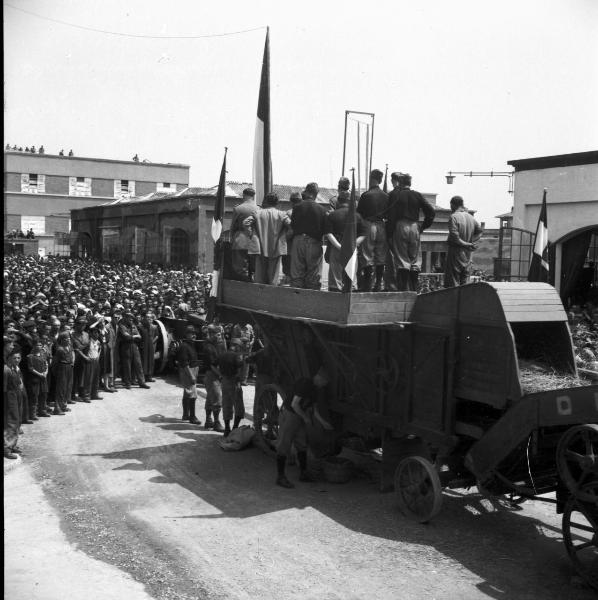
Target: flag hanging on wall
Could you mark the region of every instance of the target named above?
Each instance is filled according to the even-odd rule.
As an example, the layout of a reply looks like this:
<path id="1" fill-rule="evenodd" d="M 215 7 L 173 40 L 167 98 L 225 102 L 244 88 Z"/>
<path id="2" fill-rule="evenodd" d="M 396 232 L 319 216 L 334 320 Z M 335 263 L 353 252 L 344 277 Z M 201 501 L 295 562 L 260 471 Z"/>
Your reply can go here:
<path id="1" fill-rule="evenodd" d="M 213 241 L 216 243 L 219 239 L 221 235 L 223 226 L 223 220 L 225 205 L 226 179 L 226 162 L 227 148 L 225 148 L 225 153 L 222 166 L 216 198 L 213 220 L 211 230 Z"/>
<path id="2" fill-rule="evenodd" d="M 352 185 L 349 205 L 342 242 L 341 241 L 340 258 L 341 262 L 347 275 L 352 282 L 356 280 L 357 264 L 356 231 L 356 201 L 355 180 L 354 169 L 352 175 Z"/>
<path id="3" fill-rule="evenodd" d="M 547 210 L 546 198 L 547 192 L 546 188 L 544 189 L 542 205 L 537 226 L 532 258 L 528 275 L 528 281 L 548 282 L 549 278 L 548 239 Z"/>
<path id="4" fill-rule="evenodd" d="M 258 103 L 254 145 L 253 168 L 253 182 L 256 195 L 256 201 L 260 206 L 265 194 L 272 191 L 271 135 L 270 126 L 270 63 L 269 40 L 269 27 L 266 36 L 262 67 Z"/>

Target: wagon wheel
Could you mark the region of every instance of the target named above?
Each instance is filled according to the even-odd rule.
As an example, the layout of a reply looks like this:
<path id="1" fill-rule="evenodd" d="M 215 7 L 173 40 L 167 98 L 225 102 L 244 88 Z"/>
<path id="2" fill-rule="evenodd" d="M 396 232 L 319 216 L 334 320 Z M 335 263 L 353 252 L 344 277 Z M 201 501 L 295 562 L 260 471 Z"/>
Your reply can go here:
<path id="1" fill-rule="evenodd" d="M 442 501 L 442 488 L 439 476 L 433 464 L 426 458 L 414 455 L 403 458 L 396 469 L 394 479 L 395 491 L 400 509 L 404 515 L 418 522 L 423 523 L 427 522 L 437 515 L 440 510 Z"/>
<path id="2" fill-rule="evenodd" d="M 255 399 L 253 413 L 254 428 L 258 437 L 263 441 L 265 447 L 273 448 L 273 443 L 278 437 L 278 419 L 280 407 L 285 398 L 285 393 L 281 386 L 274 384 L 267 384 L 261 387 L 259 396 Z"/>
<path id="3" fill-rule="evenodd" d="M 584 502 L 571 495 L 564 509 L 562 523 L 563 541 L 570 558 L 578 574 L 591 586 L 598 590 L 598 509 L 591 503 Z M 597 486 L 587 486 L 583 490 L 592 493 L 588 488 Z"/>
<path id="4" fill-rule="evenodd" d="M 167 365 L 169 352 L 169 348 L 171 341 L 170 337 L 164 325 L 160 320 L 156 320 L 155 323 L 158 327 L 158 340 L 156 350 L 155 360 L 157 361 L 157 372 L 162 373 Z"/>
<path id="5" fill-rule="evenodd" d="M 598 482 L 598 425 L 585 424 L 570 428 L 560 439 L 557 449 L 556 457 L 558 472 L 563 482 L 574 496 L 584 501 L 598 503 L 598 496 L 595 485 L 588 486 L 586 491 L 586 484 L 593 484 Z"/>

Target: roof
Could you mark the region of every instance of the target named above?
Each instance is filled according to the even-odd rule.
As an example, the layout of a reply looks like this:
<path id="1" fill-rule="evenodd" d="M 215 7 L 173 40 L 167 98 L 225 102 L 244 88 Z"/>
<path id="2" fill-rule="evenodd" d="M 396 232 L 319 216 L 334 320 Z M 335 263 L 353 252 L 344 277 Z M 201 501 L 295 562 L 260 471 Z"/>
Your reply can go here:
<path id="1" fill-rule="evenodd" d="M 585 152 L 548 156 L 513 160 L 506 163 L 514 167 L 516 171 L 535 170 L 559 167 L 575 166 L 598 163 L 598 151 L 590 151 Z"/>

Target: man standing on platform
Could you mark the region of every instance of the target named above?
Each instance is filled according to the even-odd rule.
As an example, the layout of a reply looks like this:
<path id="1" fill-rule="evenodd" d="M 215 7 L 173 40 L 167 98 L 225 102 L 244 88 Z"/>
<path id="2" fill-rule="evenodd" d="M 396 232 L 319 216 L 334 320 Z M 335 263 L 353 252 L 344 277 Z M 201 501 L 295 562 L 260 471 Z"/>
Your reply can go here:
<path id="1" fill-rule="evenodd" d="M 462 196 L 453 196 L 450 203 L 452 213 L 448 222 L 449 233 L 447 241 L 448 247 L 445 270 L 444 287 L 452 287 L 467 284 L 471 263 L 471 254 L 476 248 L 476 242 L 482 237 L 483 231 L 480 225 L 464 206 L 464 202 Z"/>
<path id="2" fill-rule="evenodd" d="M 237 279 L 243 281 L 252 281 L 255 270 L 255 264 L 256 256 L 260 254 L 260 241 L 255 228 L 255 218 L 257 217 L 258 209 L 255 199 L 255 192 L 251 187 L 243 190 L 243 202 L 234 208 L 230 228 L 232 243 L 232 268 Z"/>
<path id="3" fill-rule="evenodd" d="M 421 232 L 430 227 L 435 217 L 435 209 L 420 193 L 411 189 L 412 178 L 409 174 L 397 173 L 392 173 L 391 178 L 394 187 L 389 196 L 389 203 L 387 225 L 387 233 L 394 264 L 396 268 L 397 291 L 417 291 L 418 287 L 419 274 L 421 269 L 420 252 L 420 238 Z M 423 223 L 419 223 L 420 210 L 424 215 Z"/>
<path id="4" fill-rule="evenodd" d="M 380 187 L 384 175 L 379 169 L 373 169 L 370 175 L 369 189 L 361 195 L 356 210 L 366 222 L 367 230 L 366 238 L 361 246 L 361 254 L 360 258 L 362 273 L 360 291 L 381 291 L 384 275 L 384 269 L 388 247 L 384 220 L 388 205 L 388 195 Z M 375 273 L 375 283 L 373 278 Z"/>
<path id="5" fill-rule="evenodd" d="M 291 222 L 291 227 L 293 231 L 293 241 L 291 259 L 291 287 L 319 290 L 321 286 L 322 248 L 322 238 L 325 233 L 327 210 L 316 202 L 319 190 L 317 183 L 313 182 L 307 184 L 303 194 L 303 201 L 294 207 Z"/>

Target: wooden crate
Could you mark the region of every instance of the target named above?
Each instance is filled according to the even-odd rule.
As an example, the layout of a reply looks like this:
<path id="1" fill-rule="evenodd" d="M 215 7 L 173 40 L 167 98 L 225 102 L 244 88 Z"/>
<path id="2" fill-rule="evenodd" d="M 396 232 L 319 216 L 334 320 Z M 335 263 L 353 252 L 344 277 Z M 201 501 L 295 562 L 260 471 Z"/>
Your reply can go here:
<path id="1" fill-rule="evenodd" d="M 390 292 L 368 293 L 357 292 L 349 294 L 241 282 L 223 279 L 221 304 L 231 308 L 235 308 L 288 318 L 306 319 L 343 325 L 361 325 L 394 323 L 408 321 L 417 296 L 416 292 Z"/>

